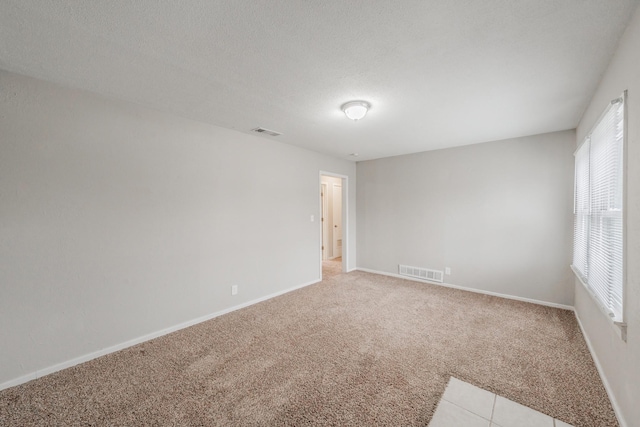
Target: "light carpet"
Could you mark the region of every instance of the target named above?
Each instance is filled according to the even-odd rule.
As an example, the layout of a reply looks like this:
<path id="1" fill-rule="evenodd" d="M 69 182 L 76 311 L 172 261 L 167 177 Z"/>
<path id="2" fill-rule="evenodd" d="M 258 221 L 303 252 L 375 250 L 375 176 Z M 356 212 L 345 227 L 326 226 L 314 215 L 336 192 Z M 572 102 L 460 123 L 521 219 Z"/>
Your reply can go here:
<path id="1" fill-rule="evenodd" d="M 66 425 L 147 425 L 256 426 L 279 425 L 427 426 L 451 375 L 576 426 L 617 426 L 615 416 L 572 312 L 362 272 L 340 273 L 338 262 L 329 263 L 322 282 L 144 343 L 0 392 L 0 426 Z"/>

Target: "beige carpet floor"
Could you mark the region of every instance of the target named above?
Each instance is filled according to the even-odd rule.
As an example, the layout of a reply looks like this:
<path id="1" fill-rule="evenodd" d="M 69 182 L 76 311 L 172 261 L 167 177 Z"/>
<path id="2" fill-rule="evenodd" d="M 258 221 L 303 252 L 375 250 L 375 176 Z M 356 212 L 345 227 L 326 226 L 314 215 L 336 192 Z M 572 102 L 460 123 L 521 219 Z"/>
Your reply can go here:
<path id="1" fill-rule="evenodd" d="M 322 282 L 10 389 L 0 392 L 0 426 L 65 425 L 127 425 L 261 426 L 280 425 L 426 426 L 451 375 L 577 426 L 616 426 L 615 416 L 572 312 L 361 272 L 340 274 L 338 261 L 328 265 Z"/>

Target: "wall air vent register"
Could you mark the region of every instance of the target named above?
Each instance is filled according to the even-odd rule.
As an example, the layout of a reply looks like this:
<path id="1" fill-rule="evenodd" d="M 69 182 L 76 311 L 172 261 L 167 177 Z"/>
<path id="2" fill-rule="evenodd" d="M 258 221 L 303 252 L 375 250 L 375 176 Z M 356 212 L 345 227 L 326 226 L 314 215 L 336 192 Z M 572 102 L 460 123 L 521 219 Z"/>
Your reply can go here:
<path id="1" fill-rule="evenodd" d="M 416 278 L 423 280 L 441 283 L 443 282 L 443 271 L 434 270 L 423 268 L 415 267 L 404 265 L 399 265 L 399 275 L 406 276 Z"/>

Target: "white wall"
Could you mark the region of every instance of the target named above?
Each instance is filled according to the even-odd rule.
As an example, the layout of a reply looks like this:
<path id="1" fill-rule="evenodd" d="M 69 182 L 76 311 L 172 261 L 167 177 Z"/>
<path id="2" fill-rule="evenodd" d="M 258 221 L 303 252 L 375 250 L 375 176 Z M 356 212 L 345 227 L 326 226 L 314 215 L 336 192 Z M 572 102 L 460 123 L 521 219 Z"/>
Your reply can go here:
<path id="1" fill-rule="evenodd" d="M 576 279 L 575 286 L 575 309 L 601 368 L 619 416 L 629 426 L 640 426 L 640 340 L 640 10 L 638 8 L 619 44 L 614 56 L 577 129 L 577 138 L 578 144 L 591 129 L 609 101 L 619 96 L 624 90 L 628 90 L 627 123 L 628 134 L 627 171 L 626 237 L 627 245 L 627 281 L 625 301 L 626 320 L 628 324 L 628 334 L 626 343 L 620 339 L 618 331 L 599 309 L 581 284 Z"/>
<path id="2" fill-rule="evenodd" d="M 441 270 L 450 267 L 453 274 L 445 277 L 445 283 L 556 304 L 571 305 L 573 301 L 573 277 L 569 267 L 572 241 L 572 207 L 574 131 L 553 133 L 357 163 L 358 245 L 358 267 L 390 273 L 398 273 L 398 263 Z"/>
<path id="3" fill-rule="evenodd" d="M 310 214 L 319 219 L 318 174 L 320 169 L 350 176 L 350 268 L 355 268 L 355 164 L 276 142 L 169 115 L 160 112 L 0 71 L 0 385 L 80 356 L 243 303 L 319 279 L 320 246 L 319 222 L 310 222 Z M 230 285 L 239 285 L 239 295 L 231 297 Z"/>

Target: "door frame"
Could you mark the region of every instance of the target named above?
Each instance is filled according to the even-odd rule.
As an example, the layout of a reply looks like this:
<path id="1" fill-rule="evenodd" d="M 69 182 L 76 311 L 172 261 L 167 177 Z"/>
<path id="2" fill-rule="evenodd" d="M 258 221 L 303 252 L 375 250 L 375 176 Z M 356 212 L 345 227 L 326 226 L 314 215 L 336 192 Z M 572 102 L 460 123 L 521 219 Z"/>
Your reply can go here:
<path id="1" fill-rule="evenodd" d="M 329 234 L 328 223 L 327 216 L 328 218 L 328 187 L 327 183 L 321 183 L 321 221 L 322 225 L 321 230 L 322 230 L 321 237 L 321 258 L 324 262 L 329 257 L 324 255 L 329 252 L 326 246 L 325 248 L 325 242 L 328 247 L 328 238 Z"/>
<path id="2" fill-rule="evenodd" d="M 349 224 L 349 177 L 346 175 L 320 170 L 318 177 L 318 211 L 322 218 L 322 200 L 320 194 L 322 190 L 322 176 L 327 176 L 342 179 L 342 230 L 343 234 L 342 241 L 342 272 L 344 273 L 348 271 L 350 255 Z M 322 221 L 319 221 L 318 232 L 319 241 L 318 248 L 317 258 L 319 261 L 319 276 L 322 281 Z"/>
<path id="3" fill-rule="evenodd" d="M 332 251 L 332 255 L 331 259 L 335 259 L 337 257 L 336 253 L 337 253 L 339 247 L 340 256 L 341 258 L 344 244 L 344 230 L 342 227 L 342 181 L 340 181 L 340 184 L 334 183 L 331 184 L 332 204 L 332 211 L 331 215 L 333 228 L 331 228 Z M 341 235 L 340 239 L 336 239 L 336 214 L 336 188 L 340 188 L 340 231 Z M 338 246 L 338 240 L 341 240 L 341 246 Z"/>

